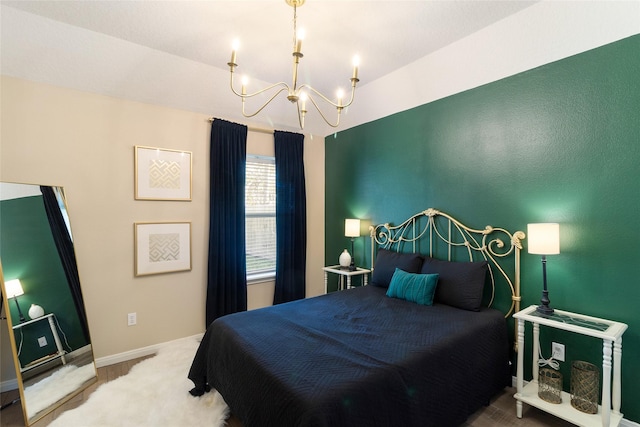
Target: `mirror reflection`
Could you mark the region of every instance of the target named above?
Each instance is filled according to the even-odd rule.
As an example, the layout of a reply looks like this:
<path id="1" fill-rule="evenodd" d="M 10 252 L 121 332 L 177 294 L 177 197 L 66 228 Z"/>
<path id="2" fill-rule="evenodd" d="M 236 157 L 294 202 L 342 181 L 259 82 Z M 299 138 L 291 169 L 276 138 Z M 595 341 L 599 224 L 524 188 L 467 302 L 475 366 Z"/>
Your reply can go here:
<path id="1" fill-rule="evenodd" d="M 62 187 L 57 187 L 7 183 L 0 183 L 0 271 L 2 282 L 3 311 L 6 317 L 26 425 L 30 425 L 97 380 L 97 376 L 76 262 L 74 246 Z"/>

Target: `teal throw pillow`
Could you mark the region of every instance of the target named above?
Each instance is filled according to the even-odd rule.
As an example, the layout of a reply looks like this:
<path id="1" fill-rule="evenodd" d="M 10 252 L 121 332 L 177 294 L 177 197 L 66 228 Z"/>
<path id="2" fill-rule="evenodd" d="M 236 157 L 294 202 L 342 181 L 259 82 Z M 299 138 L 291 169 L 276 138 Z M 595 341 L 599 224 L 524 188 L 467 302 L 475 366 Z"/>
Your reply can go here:
<path id="1" fill-rule="evenodd" d="M 421 274 L 409 273 L 397 268 L 396 268 L 391 279 L 386 295 L 391 297 L 409 301 L 419 304 L 429 306 L 433 304 L 433 300 L 439 276 L 438 274 Z"/>

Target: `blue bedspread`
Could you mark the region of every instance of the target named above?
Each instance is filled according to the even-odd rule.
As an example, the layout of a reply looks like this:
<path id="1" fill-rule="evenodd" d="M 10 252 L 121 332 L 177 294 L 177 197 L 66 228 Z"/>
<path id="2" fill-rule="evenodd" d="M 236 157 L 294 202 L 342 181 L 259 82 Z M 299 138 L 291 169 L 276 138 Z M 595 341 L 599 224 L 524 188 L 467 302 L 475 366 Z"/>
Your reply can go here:
<path id="1" fill-rule="evenodd" d="M 507 323 L 501 313 L 493 309 L 471 312 L 444 305 L 425 306 L 387 297 L 383 288 L 366 286 L 266 308 L 225 316 L 210 324 L 194 360 L 188 376 L 199 389 L 209 386 L 218 390 L 245 427 L 286 426 L 320 427 L 429 426 L 457 426 L 509 383 Z"/>

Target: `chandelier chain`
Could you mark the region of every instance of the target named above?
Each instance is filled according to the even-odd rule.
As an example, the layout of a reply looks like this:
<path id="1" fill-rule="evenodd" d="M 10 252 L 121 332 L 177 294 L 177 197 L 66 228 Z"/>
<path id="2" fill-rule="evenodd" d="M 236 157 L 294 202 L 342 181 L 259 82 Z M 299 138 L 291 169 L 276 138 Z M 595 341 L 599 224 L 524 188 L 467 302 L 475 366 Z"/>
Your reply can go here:
<path id="1" fill-rule="evenodd" d="M 293 41 L 292 45 L 295 47 L 297 39 L 297 7 L 294 3 L 293 8 L 294 8 L 293 23 Z"/>

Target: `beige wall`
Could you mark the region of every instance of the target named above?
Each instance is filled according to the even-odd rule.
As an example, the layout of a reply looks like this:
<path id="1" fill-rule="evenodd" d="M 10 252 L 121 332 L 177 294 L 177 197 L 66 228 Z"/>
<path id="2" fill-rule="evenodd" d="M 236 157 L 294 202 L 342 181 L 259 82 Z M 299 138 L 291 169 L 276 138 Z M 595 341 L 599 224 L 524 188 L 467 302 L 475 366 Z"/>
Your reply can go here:
<path id="1" fill-rule="evenodd" d="M 1 90 L 0 180 L 4 181 L 65 186 L 81 278 L 96 358 L 101 358 L 204 332 L 204 308 L 207 268 L 209 192 L 208 178 L 210 125 L 205 115 L 65 89 L 3 76 Z M 189 202 L 134 201 L 134 145 L 139 145 L 191 151 L 193 155 L 193 200 Z M 192 225 L 192 271 L 134 278 L 133 223 L 139 221 L 190 221 Z M 324 289 L 322 270 L 324 247 L 324 138 L 306 136 L 305 141 L 305 162 L 308 202 L 308 231 L 307 296 L 319 295 Z M 273 295 L 273 283 L 249 285 L 249 308 L 270 305 Z M 257 152 L 274 143 L 271 135 L 250 131 L 248 151 Z M 127 327 L 127 315 L 131 312 L 137 312 L 137 326 Z M 2 346 L 3 365 L 7 359 L 5 341 Z M 3 367 L 3 382 L 7 374 Z"/>

